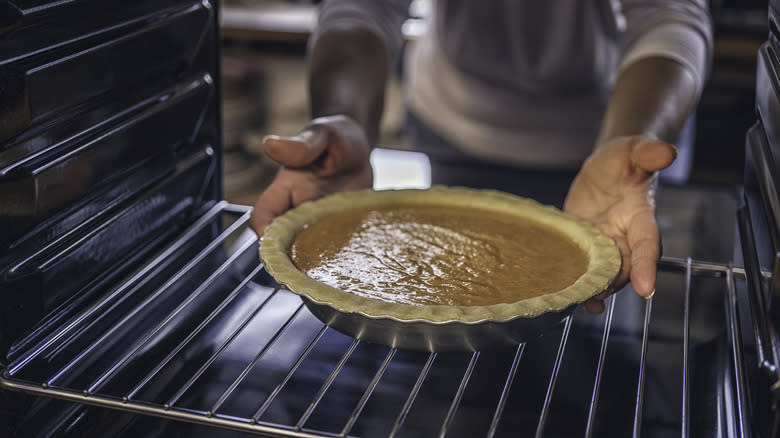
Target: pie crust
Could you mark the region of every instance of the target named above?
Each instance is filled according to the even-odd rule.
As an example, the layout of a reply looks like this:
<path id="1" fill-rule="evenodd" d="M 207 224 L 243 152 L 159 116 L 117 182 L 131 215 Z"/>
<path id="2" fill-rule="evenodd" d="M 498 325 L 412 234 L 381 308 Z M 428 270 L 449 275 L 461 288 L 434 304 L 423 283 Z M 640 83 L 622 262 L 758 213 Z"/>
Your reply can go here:
<path id="1" fill-rule="evenodd" d="M 372 318 L 383 318 L 403 322 L 422 321 L 436 324 L 456 321 L 469 324 L 490 321 L 500 322 L 520 318 L 533 318 L 548 312 L 563 311 L 600 293 L 612 282 L 620 268 L 621 260 L 619 252 L 613 241 L 587 222 L 532 200 L 496 191 L 453 187 L 435 186 L 425 190 L 395 190 L 381 191 L 365 190 L 335 194 L 319 200 L 305 203 L 283 214 L 267 227 L 261 241 L 260 255 L 266 269 L 275 280 L 311 302 L 333 308 L 338 312 Z M 311 278 L 297 267 L 290 256 L 290 248 L 299 232 L 325 217 L 350 210 L 371 208 L 386 209 L 392 205 L 456 208 L 474 209 L 487 215 L 496 214 L 513 216 L 551 228 L 583 250 L 587 260 L 586 271 L 570 285 L 560 290 L 513 302 L 482 305 L 401 304 L 349 293 Z"/>

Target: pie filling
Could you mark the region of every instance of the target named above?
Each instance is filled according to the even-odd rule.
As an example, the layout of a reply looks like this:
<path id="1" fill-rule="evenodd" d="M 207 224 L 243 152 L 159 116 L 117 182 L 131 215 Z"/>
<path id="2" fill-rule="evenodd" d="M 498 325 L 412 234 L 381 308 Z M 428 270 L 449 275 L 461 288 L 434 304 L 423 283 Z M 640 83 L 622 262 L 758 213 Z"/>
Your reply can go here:
<path id="1" fill-rule="evenodd" d="M 344 291 L 365 297 L 396 303 L 423 305 L 483 306 L 503 303 L 511 303 L 561 290 L 573 284 L 588 269 L 588 257 L 580 247 L 560 232 L 543 224 L 511 215 L 454 207 L 402 205 L 389 207 L 356 209 L 327 216 L 301 230 L 295 237 L 290 249 L 290 256 L 296 266 L 313 279 Z"/>

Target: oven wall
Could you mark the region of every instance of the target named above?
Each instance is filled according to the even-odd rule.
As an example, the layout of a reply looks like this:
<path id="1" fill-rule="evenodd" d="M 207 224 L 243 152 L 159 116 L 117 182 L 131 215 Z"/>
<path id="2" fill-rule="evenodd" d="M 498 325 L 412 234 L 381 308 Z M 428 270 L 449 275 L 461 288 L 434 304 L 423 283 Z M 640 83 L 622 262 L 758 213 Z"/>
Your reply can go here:
<path id="1" fill-rule="evenodd" d="M 114 0 L 36 1 L 0 0 L 0 365 L 10 362 L 16 353 L 35 344 L 46 334 L 47 328 L 66 321 L 117 278 L 132 271 L 138 263 L 180 231 L 196 214 L 221 199 L 220 134 L 217 5 L 211 0 L 147 0 L 130 2 Z"/>
<path id="2" fill-rule="evenodd" d="M 751 419 L 749 426 L 756 437 L 776 436 L 778 423 L 777 400 L 770 388 L 777 383 L 777 372 L 772 370 L 777 364 L 772 351 L 772 338 L 776 339 L 780 330 L 780 224 L 780 198 L 778 194 L 780 175 L 777 171 L 780 160 L 780 0 L 771 0 L 769 7 L 769 29 L 767 41 L 762 45 L 758 53 L 756 89 L 756 122 L 747 134 L 744 186 L 744 199 L 738 213 L 739 241 L 735 248 L 735 263 L 746 267 L 746 281 L 737 281 L 738 309 L 744 355 L 745 383 L 749 389 L 747 400 Z M 761 271 L 772 274 L 771 278 L 763 278 Z"/>

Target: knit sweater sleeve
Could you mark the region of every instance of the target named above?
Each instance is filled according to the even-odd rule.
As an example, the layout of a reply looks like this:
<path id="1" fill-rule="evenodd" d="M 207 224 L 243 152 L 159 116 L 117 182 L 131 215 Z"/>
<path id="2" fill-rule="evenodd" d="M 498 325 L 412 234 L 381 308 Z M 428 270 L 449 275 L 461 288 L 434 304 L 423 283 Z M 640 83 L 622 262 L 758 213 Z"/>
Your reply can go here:
<path id="1" fill-rule="evenodd" d="M 619 70 L 623 70 L 629 65 L 641 59 L 656 56 L 671 59 L 687 67 L 692 74 L 696 83 L 697 96 L 701 93 L 711 63 L 712 43 L 712 25 L 705 0 L 620 0 L 620 10 L 618 14 L 618 28 L 622 28 L 620 40 L 620 50 L 621 58 Z"/>
<path id="2" fill-rule="evenodd" d="M 363 27 L 375 32 L 387 45 L 393 60 L 397 59 L 403 44 L 402 24 L 408 17 L 409 5 L 412 0 L 323 0 L 320 6 L 318 24 L 309 43 L 311 47 L 320 35 L 330 30 L 347 27 Z"/>

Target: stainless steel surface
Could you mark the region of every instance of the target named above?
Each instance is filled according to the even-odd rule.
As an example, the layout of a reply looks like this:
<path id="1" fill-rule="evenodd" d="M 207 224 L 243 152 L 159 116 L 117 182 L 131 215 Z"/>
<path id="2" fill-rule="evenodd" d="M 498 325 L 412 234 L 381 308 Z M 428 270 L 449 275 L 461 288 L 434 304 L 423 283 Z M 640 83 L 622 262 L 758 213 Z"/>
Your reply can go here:
<path id="1" fill-rule="evenodd" d="M 551 375 L 545 396 L 539 421 L 536 428 L 535 437 L 538 438 L 542 436 L 548 416 L 553 393 L 557 382 L 563 356 L 571 328 L 572 318 L 567 316 L 561 337 Z"/>
<path id="2" fill-rule="evenodd" d="M 650 297 L 647 301 L 645 308 L 642 332 L 642 341 L 640 361 L 638 369 L 638 381 L 635 400 L 634 420 L 632 426 L 632 438 L 638 438 L 640 435 L 642 420 L 642 408 L 644 400 L 645 369 L 649 335 L 649 327 L 651 318 L 652 310 L 653 297 Z"/>
<path id="3" fill-rule="evenodd" d="M 690 292 L 692 275 L 691 268 L 691 258 L 686 259 L 684 298 L 683 353 L 683 365 L 682 374 L 683 378 L 682 391 L 682 419 L 681 436 L 684 438 L 689 436 L 690 420 L 689 421 L 690 409 L 689 395 L 690 389 L 689 366 L 689 361 L 690 323 Z"/>
<path id="4" fill-rule="evenodd" d="M 717 413 L 693 397 L 704 383 L 724 413 L 735 410 L 724 389 L 741 378 L 726 372 L 724 382 L 700 378 L 724 358 L 739 357 L 729 346 L 719 314 L 709 314 L 709 307 L 720 307 L 728 297 L 729 282 L 745 278 L 743 272 L 728 265 L 668 257 L 660 261 L 658 291 L 652 300 L 642 300 L 628 288 L 609 299 L 605 315 L 590 315 L 578 308 L 560 324 L 515 347 L 464 353 L 453 352 L 427 353 L 393 349 L 350 338 L 322 324 L 303 304 L 298 296 L 277 286 L 258 263 L 256 240 L 246 227 L 248 208 L 220 203 L 167 248 L 93 306 L 54 331 L 4 369 L 0 385 L 6 389 L 219 428 L 274 437 L 472 436 L 707 436 Z M 155 281 L 172 255 L 202 229 L 218 224 L 212 239 L 191 250 L 192 256 L 163 281 Z M 673 307 L 686 296 L 689 301 L 679 323 L 669 324 L 669 314 L 650 310 L 659 302 Z M 707 352 L 713 342 L 734 355 L 713 356 Z M 733 424 L 724 436 L 736 436 L 741 424 Z"/>
<path id="5" fill-rule="evenodd" d="M 740 326 L 737 320 L 736 312 L 737 306 L 737 296 L 733 271 L 728 271 L 727 276 L 727 282 L 728 294 L 726 308 L 729 342 L 732 347 L 731 351 L 732 355 L 732 364 L 734 371 L 734 396 L 736 400 L 734 404 L 736 413 L 735 420 L 735 437 L 744 438 L 749 436 L 748 425 L 748 420 L 746 414 L 746 409 L 748 405 L 746 392 L 747 392 L 746 382 L 742 359 L 744 357 L 743 353 L 741 340 L 742 338 Z"/>
<path id="6" fill-rule="evenodd" d="M 522 357 L 525 348 L 525 344 L 520 344 L 517 348 L 501 394 L 487 434 L 488 438 L 494 437 L 500 420 L 504 412 L 509 391 L 513 384 L 517 373 L 519 363 Z"/>
<path id="7" fill-rule="evenodd" d="M 761 214 L 762 207 L 755 203 L 755 194 L 747 184 L 742 204 L 737 211 L 737 227 L 740 245 L 736 247 L 736 261 L 744 265 L 745 275 L 734 282 L 734 291 L 730 291 L 729 324 L 732 328 L 730 334 L 734 344 L 734 367 L 737 372 L 735 391 L 744 420 L 740 420 L 739 427 L 742 436 L 775 437 L 780 434 L 780 415 L 777 408 L 780 401 L 780 339 L 775 328 L 776 321 L 772 312 L 772 283 L 776 282 L 776 276 L 766 275 L 766 271 L 778 269 L 774 260 L 777 256 L 777 250 L 767 251 L 769 245 L 776 246 L 775 235 L 766 228 L 767 223 L 762 221 L 766 216 Z"/>
<path id="8" fill-rule="evenodd" d="M 743 436 L 770 437 L 780 436 L 780 238 L 780 200 L 778 193 L 778 167 L 780 160 L 780 120 L 777 116 L 780 109 L 780 43 L 775 13 L 777 1 L 773 0 L 770 9 L 770 34 L 758 51 L 756 74 L 755 124 L 748 130 L 746 138 L 744 183 L 737 215 L 738 242 L 735 246 L 734 263 L 745 267 L 745 278 L 736 281 L 730 313 L 730 324 L 735 327 L 731 335 L 739 353 L 734 360 L 734 368 L 740 373 L 736 388 L 741 405 L 741 414 L 747 419 L 738 423 Z"/>
<path id="9" fill-rule="evenodd" d="M 603 372 L 610 330 L 614 313 L 614 309 L 615 301 L 613 297 L 610 297 L 607 307 L 607 317 L 601 344 L 593 392 L 591 397 L 588 415 L 588 420 L 585 432 L 586 438 L 592 437 L 594 418 L 595 420 L 596 409 Z"/>
<path id="10" fill-rule="evenodd" d="M 741 237 L 741 248 L 745 263 L 745 275 L 747 286 L 747 297 L 749 301 L 755 336 L 755 340 L 759 367 L 764 369 L 769 373 L 776 375 L 775 380 L 780 378 L 777 353 L 774 347 L 773 334 L 771 327 L 771 322 L 767 316 L 769 312 L 761 287 L 762 277 L 759 264 L 750 212 L 748 208 L 740 208 L 737 213 L 738 227 Z"/>

